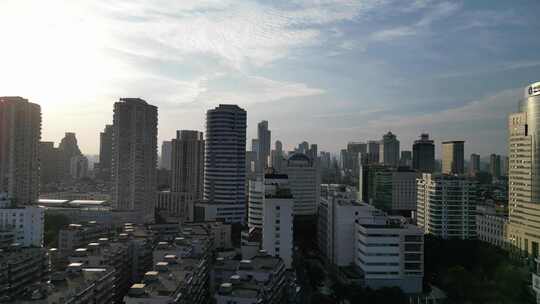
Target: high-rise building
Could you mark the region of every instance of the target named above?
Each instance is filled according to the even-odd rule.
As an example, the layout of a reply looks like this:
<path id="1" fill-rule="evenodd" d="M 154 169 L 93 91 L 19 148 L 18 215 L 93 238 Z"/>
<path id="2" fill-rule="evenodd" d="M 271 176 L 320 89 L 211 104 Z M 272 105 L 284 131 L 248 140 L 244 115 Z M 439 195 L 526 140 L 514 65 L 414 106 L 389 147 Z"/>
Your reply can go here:
<path id="1" fill-rule="evenodd" d="M 400 166 L 410 168 L 412 168 L 412 153 L 411 151 L 407 151 L 403 150 L 405 151 L 401 151 L 400 164 Z"/>
<path id="2" fill-rule="evenodd" d="M 66 132 L 64 137 L 60 142 L 59 146 L 59 150 L 61 154 L 63 171 L 62 176 L 63 179 L 68 180 L 72 179 L 71 172 L 71 161 L 73 157 L 78 156 L 83 156 L 78 146 L 78 142 L 75 133 L 71 132 Z"/>
<path id="3" fill-rule="evenodd" d="M 58 148 L 54 146 L 54 142 L 40 142 L 39 150 L 40 168 L 40 183 L 42 187 L 50 183 L 55 183 L 60 182 L 62 165 L 61 162 L 60 152 Z"/>
<path id="4" fill-rule="evenodd" d="M 282 169 L 284 161 L 285 161 L 283 147 L 281 141 L 277 140 L 275 143 L 275 149 L 271 151 L 271 167 L 275 169 L 279 173 Z"/>
<path id="5" fill-rule="evenodd" d="M 204 199 L 208 201 L 209 205 L 217 208 L 214 214 L 216 218 L 223 219 L 228 222 L 236 222 L 243 223 L 245 218 L 246 164 L 246 122 L 247 116 L 246 111 L 236 105 L 222 105 L 207 111 L 206 126 L 206 141 L 204 175 Z"/>
<path id="6" fill-rule="evenodd" d="M 380 159 L 379 153 L 380 149 L 380 141 L 370 140 L 372 141 L 368 141 L 367 146 L 367 151 L 369 155 L 368 158 L 369 163 L 379 163 Z"/>
<path id="7" fill-rule="evenodd" d="M 162 142 L 161 151 L 160 168 L 162 169 L 171 170 L 172 162 L 172 142 L 170 141 L 164 141 Z"/>
<path id="8" fill-rule="evenodd" d="M 396 167 L 399 165 L 400 155 L 400 143 L 396 136 L 391 132 L 386 133 L 388 134 L 383 135 L 383 138 L 380 144 L 380 153 L 379 151 L 380 158 L 380 162 L 383 164 Z"/>
<path id="9" fill-rule="evenodd" d="M 106 180 L 110 180 L 111 176 L 111 163 L 112 157 L 113 135 L 113 125 L 106 125 L 104 131 L 100 133 L 100 144 L 99 167 L 100 170 L 99 175 L 102 179 Z"/>
<path id="10" fill-rule="evenodd" d="M 204 154 L 205 144 L 202 132 L 187 130 L 177 131 L 176 139 L 172 139 L 172 155 L 171 192 L 189 192 L 197 199 L 202 199 L 203 195 L 204 173 Z"/>
<path id="11" fill-rule="evenodd" d="M 429 134 L 421 134 L 420 139 L 416 140 L 413 145 L 413 169 L 423 173 L 433 173 L 435 166 L 435 148 L 434 141 L 429 139 Z"/>
<path id="12" fill-rule="evenodd" d="M 513 246 L 534 256 L 539 256 L 540 232 L 540 198 L 540 164 L 537 160 L 540 156 L 540 142 L 538 138 L 540 131 L 540 117 L 536 115 L 540 109 L 540 81 L 525 87 L 524 97 L 519 103 L 518 112 L 510 115 L 508 124 L 509 132 L 509 220 L 508 234 L 509 241 Z"/>
<path id="13" fill-rule="evenodd" d="M 476 208 L 478 201 L 478 187 L 475 181 L 462 176 L 441 174 L 434 174 L 424 173 L 421 178 L 417 178 L 417 214 L 416 212 L 417 225 L 423 229 L 426 234 L 431 234 L 444 239 L 472 239 L 476 238 Z"/>
<path id="14" fill-rule="evenodd" d="M 469 176 L 473 177 L 477 175 L 481 170 L 480 169 L 480 155 L 474 153 L 470 155 L 469 168 L 468 167 L 469 175 Z"/>
<path id="15" fill-rule="evenodd" d="M 444 141 L 443 143 L 442 152 L 443 156 L 442 163 L 442 173 L 447 174 L 464 174 L 464 141 Z"/>
<path id="16" fill-rule="evenodd" d="M 489 163 L 490 172 L 491 176 L 496 179 L 500 178 L 501 174 L 501 156 L 496 154 L 491 154 L 490 157 L 490 165 Z"/>
<path id="17" fill-rule="evenodd" d="M 300 153 L 307 154 L 307 153 L 309 149 L 309 143 L 306 141 L 304 141 L 298 145 L 297 152 Z"/>
<path id="18" fill-rule="evenodd" d="M 11 200 L 21 205 L 31 204 L 37 202 L 39 194 L 40 171 L 39 156 L 39 144 L 41 136 L 41 110 L 40 106 L 20 97 L 0 97 L 0 192 L 6 192 Z"/>
<path id="19" fill-rule="evenodd" d="M 367 152 L 367 144 L 363 142 L 349 142 L 347 145 L 347 151 L 349 159 L 351 173 L 352 171 L 353 178 L 357 177 L 359 168 L 359 161 L 358 163 L 359 158 L 359 154 L 366 154 Z"/>
<path id="20" fill-rule="evenodd" d="M 377 208 L 387 212 L 398 213 L 410 217 L 412 212 L 416 211 L 416 180 L 417 174 L 415 171 L 405 168 L 398 168 L 375 164 L 363 166 L 363 170 L 368 171 L 365 175 L 367 179 L 367 184 L 363 182 L 363 186 L 367 186 L 367 201 L 372 204 Z M 362 188 L 362 192 L 366 191 Z"/>
<path id="21" fill-rule="evenodd" d="M 139 98 L 121 98 L 114 106 L 113 129 L 113 143 L 112 172 L 111 177 L 112 183 L 111 188 L 112 207 L 118 210 L 131 211 L 135 213 L 138 221 L 150 222 L 154 220 L 154 208 L 157 197 L 157 177 L 156 173 L 157 159 L 157 136 L 158 108 Z"/>
<path id="22" fill-rule="evenodd" d="M 272 256 L 278 256 L 282 258 L 286 267 L 291 269 L 293 256 L 293 208 L 294 202 L 290 187 L 289 187 L 287 175 L 281 174 L 265 174 L 264 181 L 262 212 L 262 249 Z"/>
<path id="23" fill-rule="evenodd" d="M 70 175 L 72 179 L 76 180 L 88 177 L 88 158 L 82 155 L 76 155 L 71 158 L 70 163 Z"/>
<path id="24" fill-rule="evenodd" d="M 258 145 L 259 143 L 258 154 L 259 162 L 262 170 L 268 167 L 271 145 L 271 132 L 268 128 L 268 121 L 264 120 L 258 124 Z"/>
<path id="25" fill-rule="evenodd" d="M 295 153 L 288 159 L 283 172 L 288 175 L 289 183 L 294 199 L 294 215 L 315 215 L 317 212 L 317 208 L 320 197 L 320 172 L 316 161 L 315 161 L 305 154 L 301 153 Z"/>
<path id="26" fill-rule="evenodd" d="M 508 176 L 509 164 L 509 157 L 507 156 L 501 156 L 501 175 L 506 177 Z"/>

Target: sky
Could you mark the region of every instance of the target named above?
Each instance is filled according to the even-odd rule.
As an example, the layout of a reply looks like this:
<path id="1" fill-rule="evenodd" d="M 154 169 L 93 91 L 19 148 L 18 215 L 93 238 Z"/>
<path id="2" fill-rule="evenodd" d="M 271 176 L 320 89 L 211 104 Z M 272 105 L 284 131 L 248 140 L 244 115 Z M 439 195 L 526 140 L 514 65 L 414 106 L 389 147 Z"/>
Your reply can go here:
<path id="1" fill-rule="evenodd" d="M 236 103 L 248 111 L 248 138 L 256 137 L 256 124 L 268 119 L 273 141 L 279 138 L 289 150 L 304 140 L 319 144 L 319 150 L 337 152 L 349 142 L 379 139 L 389 130 L 398 135 L 402 150 L 410 150 L 413 141 L 423 132 L 428 132 L 436 141 L 439 151 L 442 140 L 466 140 L 466 153 L 507 153 L 507 115 L 516 110 L 525 86 L 540 79 L 540 17 L 540 1 L 477 0 L 473 1 L 387 0 L 185 0 L 178 1 L 110 0 L 0 0 L 0 96 L 22 96 L 42 105 L 42 140 L 59 142 L 65 132 L 76 132 L 82 152 L 95 155 L 99 150 L 99 132 L 112 121 L 113 104 L 121 97 L 140 97 L 159 108 L 159 141 L 170 140 L 178 129 L 204 130 L 205 112 L 221 103 Z"/>

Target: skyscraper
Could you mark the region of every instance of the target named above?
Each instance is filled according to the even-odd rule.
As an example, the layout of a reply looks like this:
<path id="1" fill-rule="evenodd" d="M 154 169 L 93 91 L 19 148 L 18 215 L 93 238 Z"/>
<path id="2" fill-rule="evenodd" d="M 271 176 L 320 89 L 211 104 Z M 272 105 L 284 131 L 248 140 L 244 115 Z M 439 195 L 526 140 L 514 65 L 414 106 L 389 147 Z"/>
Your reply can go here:
<path id="1" fill-rule="evenodd" d="M 540 201 L 540 164 L 537 160 L 540 156 L 540 118 L 537 114 L 540 110 L 540 81 L 525 88 L 524 97 L 519 103 L 519 112 L 510 115 L 508 124 L 509 132 L 509 220 L 508 234 L 509 240 L 515 247 L 537 257 L 539 253 L 540 235 Z"/>
<path id="2" fill-rule="evenodd" d="M 100 150 L 99 161 L 100 177 L 105 180 L 110 180 L 111 176 L 111 164 L 112 156 L 113 134 L 113 125 L 106 125 L 104 131 L 100 133 Z"/>
<path id="3" fill-rule="evenodd" d="M 0 97 L 0 192 L 7 192 L 9 198 L 16 203 L 22 205 L 31 204 L 37 201 L 39 194 L 40 167 L 39 162 L 39 144 L 41 136 L 41 110 L 40 106 L 20 97 Z"/>
<path id="4" fill-rule="evenodd" d="M 268 167 L 269 158 L 270 154 L 271 138 L 271 132 L 268 128 L 268 121 L 264 120 L 258 124 L 258 143 L 259 147 L 258 150 L 258 159 L 262 170 Z"/>
<path id="5" fill-rule="evenodd" d="M 246 122 L 247 116 L 246 111 L 236 105 L 222 105 L 207 111 L 206 124 L 206 141 L 204 173 L 204 199 L 208 201 L 210 206 L 216 207 L 215 217 L 226 221 L 243 223 L 245 218 L 246 164 Z"/>
<path id="6" fill-rule="evenodd" d="M 380 158 L 379 154 L 380 146 L 380 142 L 378 141 L 372 140 L 367 142 L 367 151 L 369 155 L 368 158 L 368 162 L 371 163 L 379 163 Z"/>
<path id="7" fill-rule="evenodd" d="M 501 174 L 501 159 L 500 155 L 495 154 L 491 154 L 490 157 L 490 163 L 489 165 L 490 171 L 491 176 L 496 179 L 500 178 Z"/>
<path id="8" fill-rule="evenodd" d="M 480 169 L 480 155 L 474 153 L 470 155 L 469 170 L 469 176 L 475 177 L 481 170 Z"/>
<path id="9" fill-rule="evenodd" d="M 157 132 L 158 108 L 139 98 L 122 98 L 114 104 L 113 135 L 112 172 L 111 176 L 112 182 L 111 188 L 112 207 L 118 210 L 133 211 L 138 221 L 150 222 L 154 220 L 154 207 L 157 196 L 156 172 L 157 160 Z"/>
<path id="10" fill-rule="evenodd" d="M 443 141 L 443 147 L 442 151 L 443 155 L 442 164 L 442 173 L 447 174 L 464 174 L 464 141 Z"/>
<path id="11" fill-rule="evenodd" d="M 281 141 L 277 140 L 275 143 L 275 149 L 271 151 L 271 167 L 275 169 L 278 173 L 282 170 L 284 159 L 284 155 L 282 143 Z"/>
<path id="12" fill-rule="evenodd" d="M 54 142 L 45 142 L 41 141 L 39 148 L 40 170 L 40 178 L 41 190 L 46 185 L 50 183 L 55 183 L 60 181 L 61 175 L 61 168 L 62 170 L 60 153 L 58 148 L 54 146 Z"/>
<path id="13" fill-rule="evenodd" d="M 386 133 L 388 134 L 383 135 L 383 138 L 380 144 L 380 153 L 379 151 L 380 158 L 380 162 L 383 164 L 396 167 L 399 165 L 400 155 L 400 143 L 396 136 L 391 132 Z"/>
<path id="14" fill-rule="evenodd" d="M 405 151 L 401 151 L 400 164 L 400 166 L 410 168 L 412 168 L 412 153 L 413 152 L 404 150 Z"/>
<path id="15" fill-rule="evenodd" d="M 320 172 L 316 162 L 310 157 L 302 153 L 295 153 L 289 157 L 284 169 L 284 173 L 288 175 L 290 187 L 294 198 L 294 216 L 314 215 L 316 214 L 320 198 Z"/>
<path id="16" fill-rule="evenodd" d="M 162 144 L 161 149 L 161 153 L 160 168 L 162 169 L 171 170 L 172 162 L 172 142 L 170 141 L 163 141 Z"/>
<path id="17" fill-rule="evenodd" d="M 202 132 L 187 130 L 177 131 L 176 139 L 172 139 L 172 154 L 171 191 L 176 192 L 189 192 L 197 199 L 202 199 L 203 195 L 204 163 L 204 153 L 205 145 Z"/>
<path id="18" fill-rule="evenodd" d="M 71 132 L 66 132 L 59 145 L 59 149 L 61 156 L 62 160 L 62 178 L 66 180 L 70 180 L 72 178 L 71 173 L 71 166 L 72 158 L 82 156 L 82 154 L 78 146 L 78 142 L 75 133 Z"/>
<path id="19" fill-rule="evenodd" d="M 435 148 L 434 141 L 429 139 L 429 134 L 424 133 L 420 135 L 420 139 L 416 140 L 413 145 L 413 169 L 423 173 L 433 173 L 435 166 Z"/>

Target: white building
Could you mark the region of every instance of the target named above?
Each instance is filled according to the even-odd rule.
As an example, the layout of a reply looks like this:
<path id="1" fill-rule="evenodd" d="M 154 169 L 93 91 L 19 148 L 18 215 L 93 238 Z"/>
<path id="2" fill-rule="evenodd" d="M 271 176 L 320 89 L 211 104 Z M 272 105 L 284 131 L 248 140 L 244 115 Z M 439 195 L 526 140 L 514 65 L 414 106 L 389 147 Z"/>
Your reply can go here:
<path id="1" fill-rule="evenodd" d="M 476 207 L 478 198 L 476 182 L 468 178 L 452 175 L 424 173 L 421 178 L 417 178 L 417 225 L 423 229 L 426 234 L 431 234 L 446 239 L 456 238 L 459 239 L 472 239 L 476 238 Z"/>
<path id="2" fill-rule="evenodd" d="M 294 201 L 288 183 L 287 175 L 273 174 L 266 174 L 264 184 L 264 194 L 262 236 L 262 247 L 269 255 L 281 257 L 287 269 L 292 267 L 293 249 L 293 207 Z"/>
<path id="3" fill-rule="evenodd" d="M 262 228 L 263 224 L 263 216 L 264 194 L 264 180 L 263 176 L 259 176 L 254 180 L 249 180 L 248 205 L 248 228 Z"/>
<path id="4" fill-rule="evenodd" d="M 424 238 L 423 231 L 417 227 L 407 223 L 403 217 L 376 216 L 357 220 L 354 225 L 355 241 L 355 264 L 361 269 L 364 276 L 365 285 L 374 289 L 397 286 L 401 288 L 405 293 L 421 293 L 424 269 Z"/>
<path id="5" fill-rule="evenodd" d="M 476 209 L 476 228 L 477 238 L 480 240 L 502 248 L 507 248 L 508 243 L 507 242 L 508 238 L 507 234 L 508 216 L 505 214 L 497 213 L 494 206 L 488 205 L 478 205 Z"/>
<path id="6" fill-rule="evenodd" d="M 298 215 L 302 216 L 307 215 L 313 215 L 317 214 L 317 210 L 320 198 L 320 174 L 317 162 L 313 160 L 307 155 L 300 153 L 296 153 L 290 156 L 285 166 L 284 171 L 288 176 L 291 189 L 294 199 L 294 216 Z"/>
<path id="7" fill-rule="evenodd" d="M 412 224 L 408 224 L 404 217 L 392 217 L 370 205 L 354 200 L 348 191 L 335 191 L 321 201 L 319 228 L 319 242 L 322 252 L 331 264 L 340 269 L 356 270 L 364 285 L 375 289 L 385 287 L 400 287 L 405 293 L 418 293 L 422 292 L 423 266 L 423 231 Z M 358 268 L 351 269 L 350 265 L 354 265 Z"/>
<path id="8" fill-rule="evenodd" d="M 12 206 L 10 200 L 7 199 L 7 194 L 3 193 L 0 193 L 0 230 L 9 230 L 15 232 L 15 242 L 20 244 L 24 247 L 43 247 L 44 220 L 44 208 L 36 206 Z"/>
<path id="9" fill-rule="evenodd" d="M 246 111 L 236 105 L 223 105 L 207 111 L 206 124 L 206 129 L 204 173 L 204 200 L 208 202 L 210 208 L 206 213 L 206 219 L 222 219 L 228 222 L 244 223 L 245 219 L 246 167 Z"/>
<path id="10" fill-rule="evenodd" d="M 355 249 L 355 229 L 354 224 L 357 219 L 368 220 L 378 216 L 386 216 L 383 212 L 370 205 L 357 201 L 351 193 L 346 191 L 342 192 L 337 191 L 330 194 L 327 199 L 322 199 L 321 204 L 324 207 L 319 210 L 319 218 L 325 220 L 319 221 L 319 243 L 321 247 L 321 251 L 332 264 L 339 267 L 343 267 L 348 266 L 354 263 Z"/>

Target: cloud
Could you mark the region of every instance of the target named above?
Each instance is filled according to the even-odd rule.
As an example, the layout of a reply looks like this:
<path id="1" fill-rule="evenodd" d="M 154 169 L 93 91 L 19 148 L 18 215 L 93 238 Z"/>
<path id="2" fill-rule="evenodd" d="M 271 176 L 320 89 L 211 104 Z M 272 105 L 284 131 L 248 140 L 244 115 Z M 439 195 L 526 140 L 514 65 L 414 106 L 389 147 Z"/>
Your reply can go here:
<path id="1" fill-rule="evenodd" d="M 326 90 L 310 87 L 305 84 L 292 82 L 278 81 L 259 76 L 249 75 L 238 75 L 231 81 L 241 84 L 242 90 L 237 90 L 232 86 L 218 87 L 220 85 L 212 82 L 217 82 L 221 79 L 214 79 L 207 82 L 208 88 L 196 98 L 200 102 L 205 106 L 213 105 L 221 103 L 232 103 L 239 104 L 244 106 L 259 103 L 263 103 L 281 100 L 291 98 L 305 97 L 325 94 Z"/>
<path id="2" fill-rule="evenodd" d="M 462 6 L 457 2 L 439 2 L 434 5 L 427 1 L 417 1 L 411 6 L 407 7 L 406 12 L 411 13 L 422 14 L 419 20 L 409 25 L 402 25 L 378 31 L 371 34 L 371 38 L 376 41 L 389 41 L 400 38 L 410 36 L 414 36 L 421 32 L 427 31 L 434 22 L 440 21 L 456 13 Z"/>

